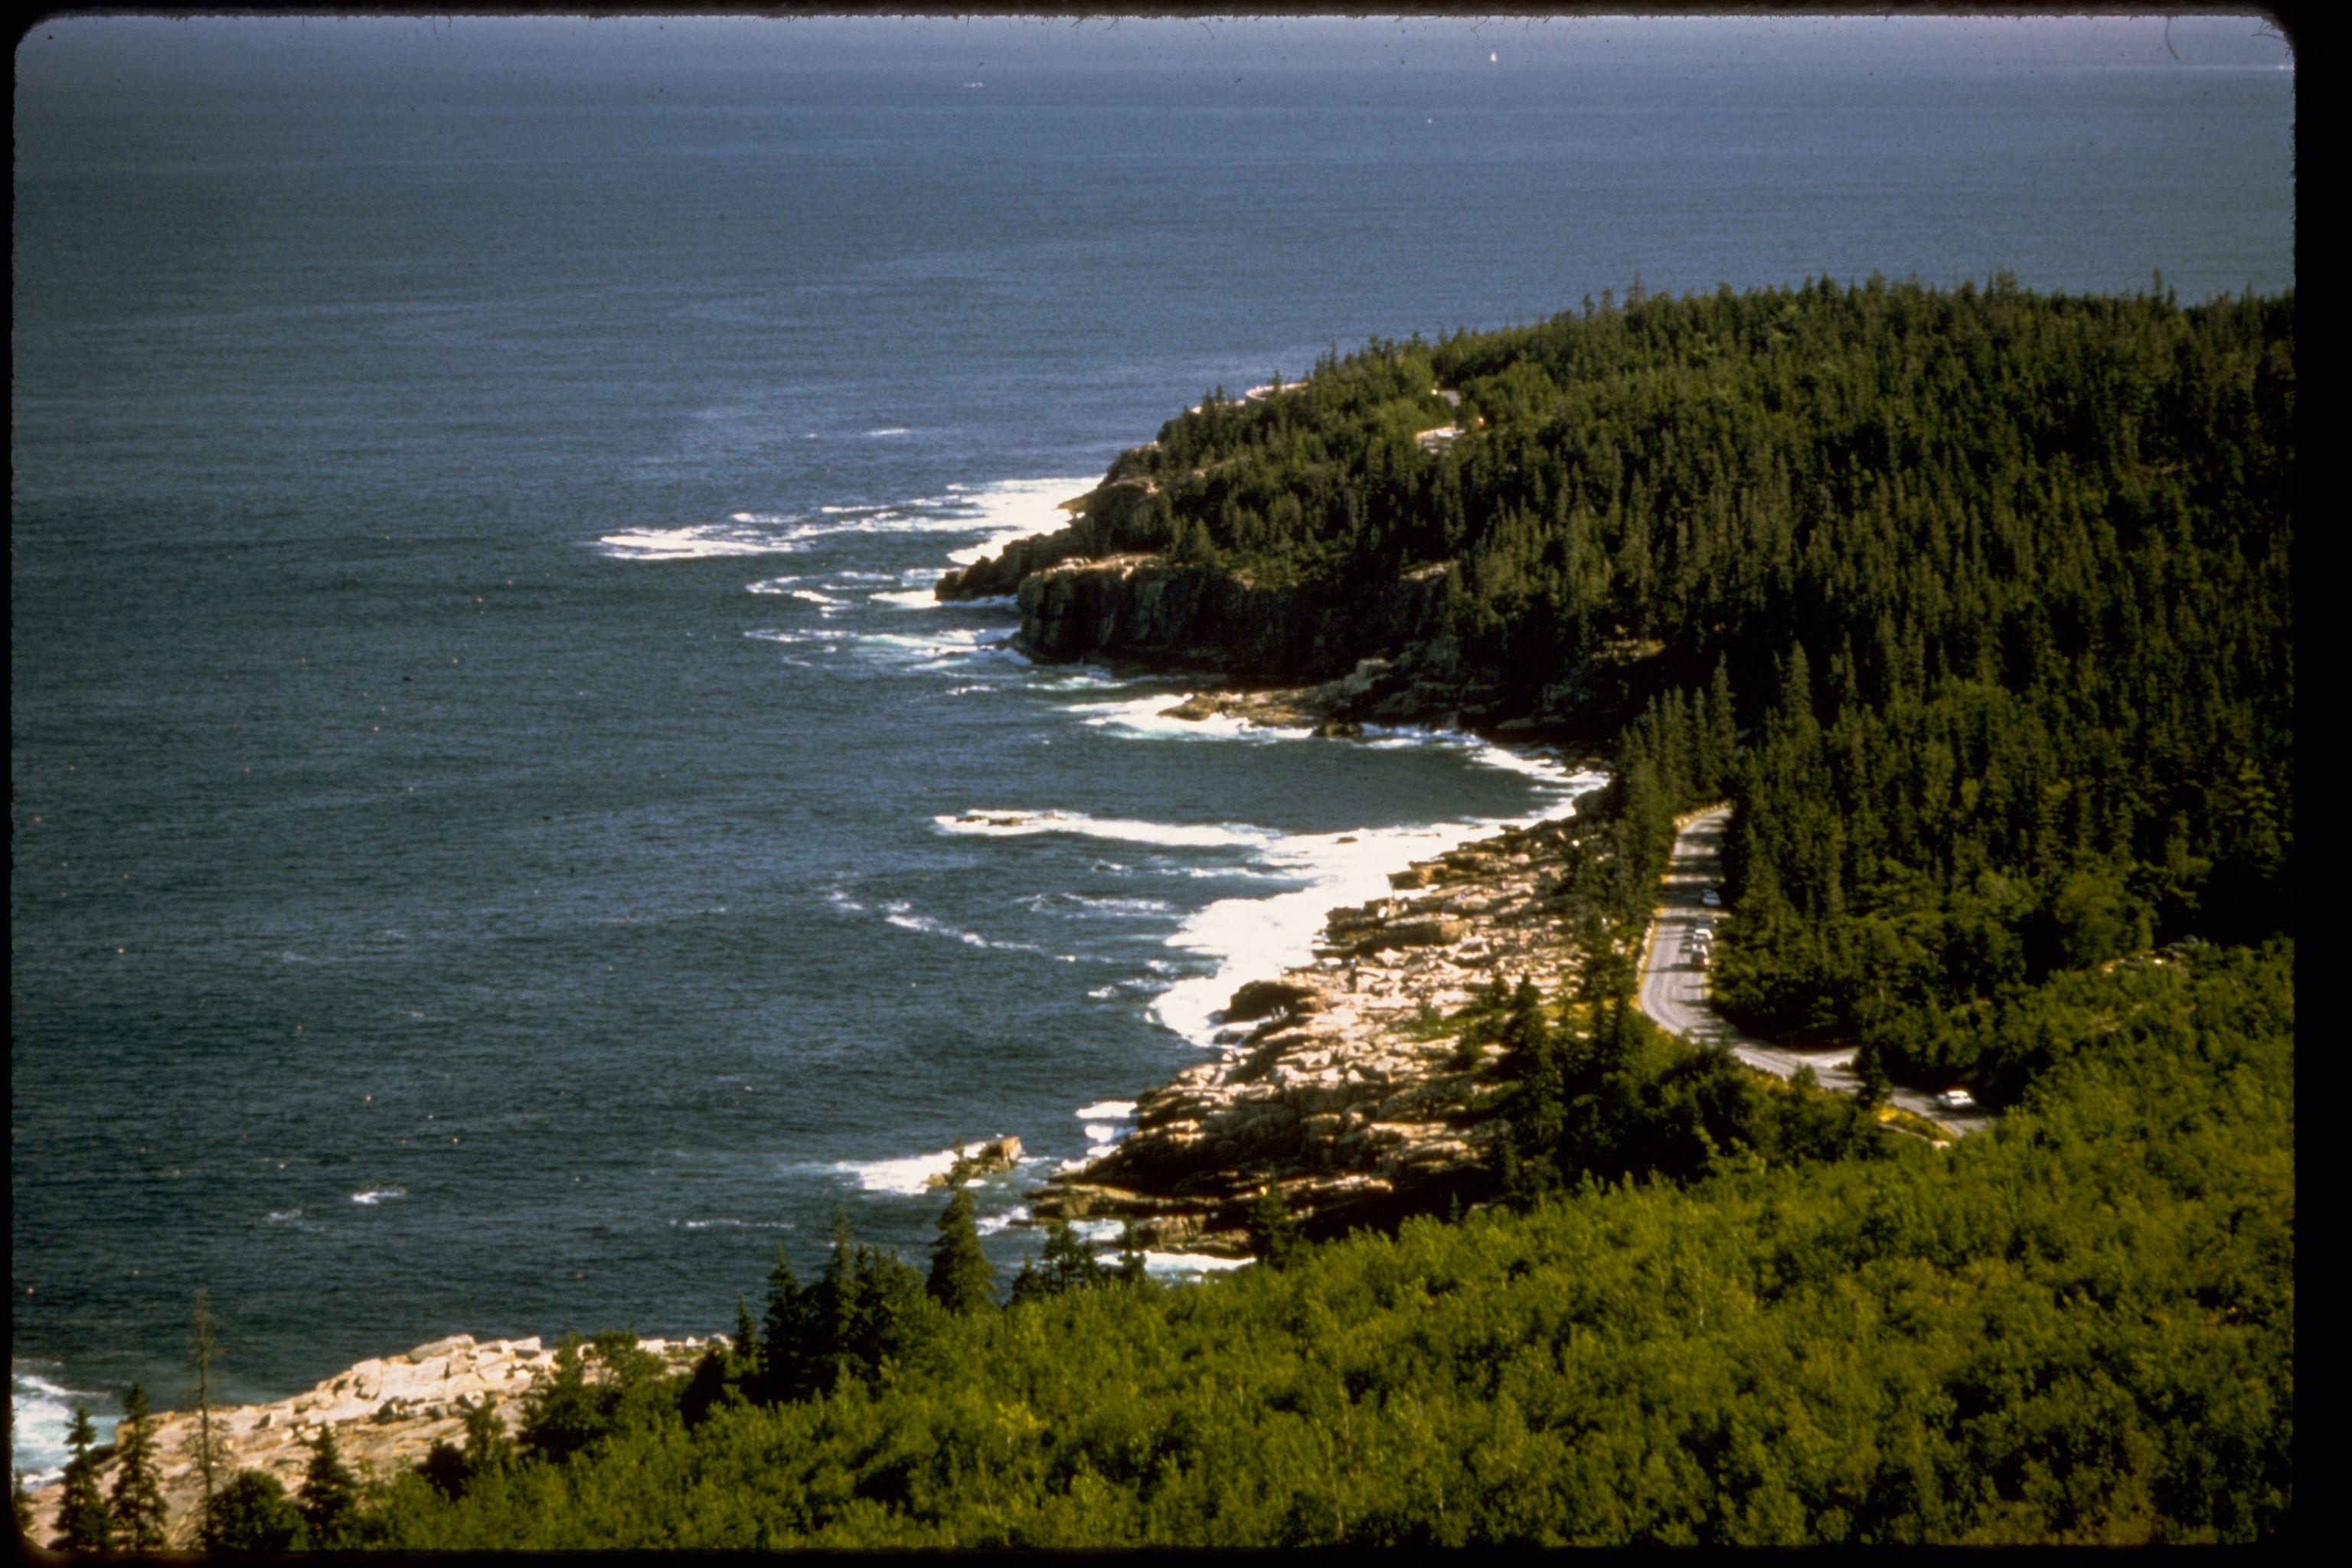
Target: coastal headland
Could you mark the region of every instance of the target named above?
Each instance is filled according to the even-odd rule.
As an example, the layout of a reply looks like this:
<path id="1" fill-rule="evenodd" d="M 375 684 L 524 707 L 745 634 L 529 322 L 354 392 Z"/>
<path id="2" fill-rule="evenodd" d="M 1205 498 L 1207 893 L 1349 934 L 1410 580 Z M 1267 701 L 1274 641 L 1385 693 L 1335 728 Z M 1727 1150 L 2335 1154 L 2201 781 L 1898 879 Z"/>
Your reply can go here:
<path id="1" fill-rule="evenodd" d="M 1174 717 L 1234 716 L 1271 723 L 1307 723 L 1340 736 L 1360 723 L 1421 724 L 1582 748 L 1614 733 L 1657 679 L 1662 644 L 1632 637 L 1608 638 L 1558 679 L 1532 688 L 1517 687 L 1470 653 L 1449 627 L 1456 563 L 1448 560 L 1415 566 L 1381 583 L 1346 583 L 1326 578 L 1271 581 L 1252 566 L 1192 559 L 1174 546 L 1175 526 L 1165 492 L 1150 479 L 1116 477 L 1063 505 L 1076 520 L 1059 530 L 1011 542 L 994 555 L 943 574 L 933 591 L 941 602 L 1012 597 L 1022 617 L 1014 646 L 1044 662 L 1095 661 L 1171 671 L 1211 671 L 1229 689 L 1197 700 Z M 1134 448 L 1111 466 L 1114 477 L 1147 448 Z"/>

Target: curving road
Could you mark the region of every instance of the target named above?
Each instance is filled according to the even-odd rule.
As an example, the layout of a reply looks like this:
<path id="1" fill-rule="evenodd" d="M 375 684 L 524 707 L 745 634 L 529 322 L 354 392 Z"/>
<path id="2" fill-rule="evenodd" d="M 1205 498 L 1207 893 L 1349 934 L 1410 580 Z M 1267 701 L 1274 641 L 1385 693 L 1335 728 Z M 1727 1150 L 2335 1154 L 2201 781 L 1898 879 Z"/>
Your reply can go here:
<path id="1" fill-rule="evenodd" d="M 1852 1046 L 1811 1050 L 1769 1045 L 1739 1033 L 1716 1012 L 1708 1000 L 1708 974 L 1693 961 L 1693 936 L 1697 928 L 1725 911 L 1706 906 L 1703 893 L 1721 885 L 1721 848 L 1731 809 L 1727 805 L 1695 816 L 1680 827 L 1644 957 L 1639 996 L 1640 1008 L 1667 1031 L 1706 1043 L 1722 1043 L 1743 1063 L 1783 1078 L 1792 1077 L 1801 1067 L 1811 1067 L 1822 1089 L 1849 1093 L 1857 1087 Z M 1935 1122 L 1957 1137 L 1990 1126 L 1990 1117 L 1982 1111 L 1955 1112 L 1941 1108 L 1927 1092 L 1897 1087 L 1891 1097 L 1893 1104 Z"/>

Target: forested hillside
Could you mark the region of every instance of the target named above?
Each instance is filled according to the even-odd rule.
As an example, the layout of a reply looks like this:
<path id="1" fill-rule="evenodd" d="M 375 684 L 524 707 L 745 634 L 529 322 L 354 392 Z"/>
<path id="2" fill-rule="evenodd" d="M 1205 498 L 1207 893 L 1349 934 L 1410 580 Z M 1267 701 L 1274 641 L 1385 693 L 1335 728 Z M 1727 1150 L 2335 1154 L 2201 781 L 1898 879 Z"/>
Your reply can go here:
<path id="1" fill-rule="evenodd" d="M 823 1279 L 772 1280 L 767 1324 L 709 1363 L 675 1415 L 652 1400 L 572 1455 L 387 1498 L 372 1528 L 400 1545 L 2172 1541 L 2261 1538 L 2284 1527 L 2293 1496 L 2293 1193 L 2292 302 L 2042 298 L 2000 282 L 1989 290 L 1871 286 L 1629 301 L 1518 331 L 1372 348 L 1238 403 L 1215 394 L 1118 463 L 1086 526 L 1019 569 L 1146 547 L 1174 567 L 1327 607 L 1443 575 L 1440 619 L 1385 653 L 1501 695 L 1487 717 L 1617 714 L 1619 776 L 1570 891 L 1587 908 L 1579 994 L 1491 998 L 1507 1203 L 1463 1220 L 1302 1247 L 1273 1202 L 1256 1224 L 1263 1268 L 1178 1291 L 1097 1261 L 1063 1227 L 1002 1307 L 979 1289 L 951 1208 L 926 1294 L 907 1268 L 839 1237 Z M 2011 1110 L 1993 1131 L 1948 1148 L 1865 1133 L 1803 1094 L 1767 1117 L 1725 1060 L 1652 1040 L 1628 1006 L 1634 945 L 1678 808 L 1725 795 L 1738 805 L 1721 989 L 1758 1028 L 1850 1037 L 1898 1076 L 1971 1082 Z"/>
<path id="2" fill-rule="evenodd" d="M 1601 689 L 1648 704 L 1623 740 L 1624 810 L 1648 866 L 1664 854 L 1668 815 L 1721 792 L 1738 801 L 1722 994 L 1759 1031 L 1859 1039 L 1909 1081 L 1973 1079 L 2005 1097 L 2032 1071 L 2001 1003 L 2052 973 L 2188 936 L 2242 942 L 2289 929 L 2294 809 L 2291 474 L 2294 378 L 2292 297 L 2179 307 L 2168 297 L 2052 298 L 2009 285 L 1949 291 L 1873 283 L 1681 299 L 1648 297 L 1527 328 L 1371 349 L 1244 402 L 1212 395 L 1111 470 L 1155 489 L 1138 528 L 1177 557 L 1345 599 L 1422 571 L 1445 574 L 1443 622 L 1406 654 L 1500 693 L 1490 715 L 1610 712 L 1578 700 Z"/>

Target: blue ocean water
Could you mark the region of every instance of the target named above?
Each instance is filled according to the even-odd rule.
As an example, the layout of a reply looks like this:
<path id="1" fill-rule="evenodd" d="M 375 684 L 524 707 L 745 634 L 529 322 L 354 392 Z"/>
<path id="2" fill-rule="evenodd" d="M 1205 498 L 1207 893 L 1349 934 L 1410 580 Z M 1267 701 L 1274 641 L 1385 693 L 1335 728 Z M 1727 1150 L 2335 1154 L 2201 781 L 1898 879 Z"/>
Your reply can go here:
<path id="1" fill-rule="evenodd" d="M 837 1205 L 865 1236 L 916 1252 L 940 1204 L 921 1184 L 958 1141 L 1017 1133 L 1036 1160 L 983 1194 L 1000 1260 L 1018 1262 L 1023 1183 L 1118 1135 L 1124 1101 L 1199 1056 L 1207 1014 L 1237 980 L 1299 956 L 1319 914 L 1431 845 L 1563 805 L 1564 770 L 1451 736 L 1328 742 L 1158 721 L 1188 683 L 1033 667 L 1007 648 L 1007 606 L 931 606 L 923 590 L 957 553 L 1031 529 L 1202 390 L 1300 374 L 1328 346 L 1544 317 L 1602 292 L 2011 270 L 2027 287 L 2137 289 L 2157 268 L 2183 299 L 2293 284 L 2292 74 L 2258 22 L 1883 24 L 910 23 L 171 22 L 85 17 L 31 34 L 17 55 L 11 522 L 12 1355 L 19 1464 L 51 1465 L 65 1402 L 179 1389 L 190 1292 L 213 1292 L 233 1398 L 278 1397 L 353 1361 L 443 1335 L 716 1330 L 781 1242 L 810 1266 Z"/>

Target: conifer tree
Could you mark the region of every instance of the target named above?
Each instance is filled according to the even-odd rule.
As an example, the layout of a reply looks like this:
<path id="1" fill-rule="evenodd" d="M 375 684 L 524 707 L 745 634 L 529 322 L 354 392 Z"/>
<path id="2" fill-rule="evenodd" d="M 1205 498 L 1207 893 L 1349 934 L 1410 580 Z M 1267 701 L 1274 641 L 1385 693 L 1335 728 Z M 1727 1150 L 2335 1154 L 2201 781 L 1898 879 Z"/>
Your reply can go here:
<path id="1" fill-rule="evenodd" d="M 333 1550 L 348 1544 L 358 1517 L 358 1482 L 343 1461 L 331 1424 L 322 1424 L 317 1432 L 298 1508 L 305 1527 L 309 1547 L 313 1550 Z"/>
<path id="2" fill-rule="evenodd" d="M 416 1468 L 416 1473 L 445 1496 L 454 1501 L 465 1494 L 470 1479 L 465 1456 L 460 1447 L 445 1439 L 436 1441 Z"/>
<path id="3" fill-rule="evenodd" d="M 1133 1288 L 1147 1283 L 1148 1276 L 1144 1245 L 1140 1229 L 1130 1217 L 1122 1224 L 1117 1276 L 1121 1283 Z"/>
<path id="4" fill-rule="evenodd" d="M 845 1386 L 853 1372 L 852 1349 L 858 1337 L 861 1302 L 858 1247 L 845 1211 L 835 1210 L 828 1258 L 814 1288 L 814 1310 L 808 1315 L 814 1342 L 810 1346 L 820 1387 L 828 1391 Z"/>
<path id="5" fill-rule="evenodd" d="M 1055 1292 L 1095 1287 L 1106 1281 L 1108 1271 L 1095 1255 L 1090 1246 L 1067 1217 L 1057 1215 L 1049 1221 L 1043 1256 L 1043 1271 L 1048 1289 Z"/>
<path id="6" fill-rule="evenodd" d="M 1528 1081 L 1554 1068 L 1551 1031 L 1543 1013 L 1539 994 L 1530 980 L 1522 977 L 1511 996 L 1503 1028 L 1502 1042 L 1506 1048 L 1503 1069 L 1514 1080 Z"/>
<path id="7" fill-rule="evenodd" d="M 464 1405 L 465 1454 L 468 1481 L 507 1470 L 513 1466 L 516 1457 L 516 1447 L 497 1410 L 496 1398 L 486 1392 L 471 1404 Z"/>
<path id="8" fill-rule="evenodd" d="M 12 1514 L 20 1538 L 29 1538 L 33 1521 L 33 1510 L 26 1481 L 26 1473 L 21 1468 L 12 1470 Z"/>
<path id="9" fill-rule="evenodd" d="M 1874 1110 L 1887 1102 L 1891 1095 L 1893 1085 L 1883 1058 L 1883 1055 L 1874 1043 L 1866 1042 L 1856 1051 L 1853 1066 L 1858 1081 L 1854 1093 L 1854 1101 L 1865 1110 Z"/>
<path id="10" fill-rule="evenodd" d="M 288 1552 L 294 1547 L 303 1529 L 302 1517 L 277 1478 L 254 1470 L 240 1471 L 218 1488 L 205 1522 L 205 1534 L 210 1551 L 225 1553 L 265 1553 Z"/>
<path id="11" fill-rule="evenodd" d="M 149 1404 L 142 1387 L 134 1383 L 124 1401 L 125 1414 L 116 1434 L 116 1478 L 110 1495 L 110 1512 L 117 1546 L 135 1552 L 159 1551 L 166 1544 L 167 1515 L 160 1484 Z"/>
<path id="12" fill-rule="evenodd" d="M 689 1428 L 698 1426 L 719 1408 L 741 1400 L 741 1362 L 727 1342 L 709 1345 L 697 1362 L 685 1388 L 677 1396 L 677 1409 Z"/>
<path id="13" fill-rule="evenodd" d="M 976 1226 L 974 1201 L 969 1188 L 959 1186 L 940 1217 L 926 1286 L 927 1293 L 950 1313 L 961 1317 L 993 1305 L 993 1271 L 981 1246 Z"/>
<path id="14" fill-rule="evenodd" d="M 214 1514 L 212 1506 L 220 1456 L 218 1443 L 213 1429 L 211 1386 L 213 1368 L 218 1353 L 215 1329 L 209 1304 L 209 1291 L 199 1289 L 194 1292 L 189 1365 L 194 1375 L 193 1396 L 198 1419 L 194 1460 L 201 1485 L 200 1531 L 208 1532 Z M 211 1544 L 207 1532 L 205 1544 Z"/>
<path id="15" fill-rule="evenodd" d="M 91 1453 L 95 1438 L 94 1426 L 86 1406 L 76 1406 L 68 1439 L 73 1456 L 64 1468 L 63 1487 L 58 1515 L 60 1532 L 50 1544 L 58 1550 L 100 1552 L 111 1550 L 113 1540 L 112 1522 L 99 1489 L 99 1467 Z"/>
<path id="16" fill-rule="evenodd" d="M 779 1242 L 771 1269 L 762 1322 L 762 1338 L 756 1369 L 751 1378 L 752 1398 L 764 1404 L 796 1396 L 804 1356 L 803 1320 L 806 1303 L 784 1247 Z"/>
<path id="17" fill-rule="evenodd" d="M 760 1346 L 757 1329 L 744 1297 L 739 1292 L 737 1316 L 730 1347 L 740 1364 L 748 1370 L 755 1366 Z"/>
<path id="18" fill-rule="evenodd" d="M 1269 1183 L 1263 1188 L 1249 1215 L 1247 1229 L 1251 1254 L 1268 1268 L 1281 1269 L 1296 1260 L 1304 1244 L 1302 1234 L 1277 1184 Z"/>

